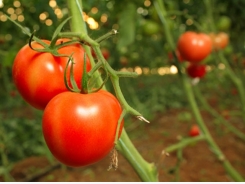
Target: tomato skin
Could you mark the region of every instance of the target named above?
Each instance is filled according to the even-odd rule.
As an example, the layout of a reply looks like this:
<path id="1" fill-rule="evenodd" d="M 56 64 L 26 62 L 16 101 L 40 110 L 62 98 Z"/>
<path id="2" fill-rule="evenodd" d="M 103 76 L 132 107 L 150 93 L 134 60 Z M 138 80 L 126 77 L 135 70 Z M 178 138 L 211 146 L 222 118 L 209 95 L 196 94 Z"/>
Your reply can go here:
<path id="1" fill-rule="evenodd" d="M 38 109 L 43 110 L 49 101 L 56 95 L 62 92 L 67 91 L 64 81 L 64 70 L 66 66 L 68 59 L 67 57 L 56 57 L 49 53 L 38 52 L 31 49 L 28 44 L 19 50 L 16 56 L 13 64 L 12 71 L 13 80 L 18 90 L 21 95 L 29 104 Z M 75 45 L 64 46 L 57 51 L 61 54 L 71 55 L 73 52 L 74 66 L 74 77 L 76 82 L 79 87 L 81 82 L 84 61 L 83 61 L 85 50 L 78 44 L 73 44 Z M 32 42 L 32 47 L 38 49 L 42 49 L 42 46 L 36 42 Z M 91 65 L 89 60 L 87 56 L 87 71 L 91 70 Z M 57 43 L 65 42 L 69 39 L 59 39 Z M 68 82 L 69 80 L 69 68 L 67 74 Z M 45 42 L 49 44 L 51 41 L 43 40 Z"/>
<path id="2" fill-rule="evenodd" d="M 57 95 L 50 101 L 44 111 L 42 125 L 44 138 L 52 154 L 61 162 L 69 166 L 78 167 L 92 164 L 102 159 L 110 152 L 114 145 L 117 124 L 122 111 L 119 103 L 113 95 L 106 91 L 100 90 L 101 91 L 89 94 L 82 94 L 70 92 L 65 92 Z M 123 127 L 123 122 L 122 120 L 120 134 Z"/>
<path id="3" fill-rule="evenodd" d="M 196 125 L 192 125 L 192 126 L 189 132 L 189 136 L 194 137 L 200 135 L 200 131 L 198 126 Z"/>
<path id="4" fill-rule="evenodd" d="M 200 64 L 196 64 L 190 63 L 190 64 L 186 69 L 188 75 L 192 78 L 203 78 L 205 76 L 206 72 L 206 65 Z"/>
<path id="5" fill-rule="evenodd" d="M 178 40 L 177 47 L 178 50 L 184 61 L 185 60 L 186 60 L 190 62 L 199 62 L 206 58 L 210 53 L 212 49 L 212 42 L 210 38 L 207 34 L 202 33 L 198 33 L 200 34 L 191 31 L 187 31 L 180 36 Z"/>

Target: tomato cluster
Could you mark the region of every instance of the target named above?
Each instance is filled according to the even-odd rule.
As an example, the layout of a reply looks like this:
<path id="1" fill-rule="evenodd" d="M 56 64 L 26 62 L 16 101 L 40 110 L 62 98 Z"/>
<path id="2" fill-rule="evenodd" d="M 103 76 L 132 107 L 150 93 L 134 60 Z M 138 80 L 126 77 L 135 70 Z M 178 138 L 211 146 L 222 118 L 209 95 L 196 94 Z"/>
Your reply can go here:
<path id="1" fill-rule="evenodd" d="M 206 72 L 206 65 L 201 63 L 211 52 L 212 51 L 213 43 L 211 38 L 209 35 L 202 33 L 198 33 L 190 31 L 187 31 L 180 36 L 177 45 L 176 54 L 180 62 L 187 61 L 189 62 L 189 64 L 186 68 L 186 71 L 188 75 L 192 78 L 201 78 L 205 76 Z"/>
<path id="2" fill-rule="evenodd" d="M 53 155 L 61 162 L 69 166 L 77 167 L 92 164 L 102 159 L 113 149 L 117 133 L 119 138 L 123 127 L 124 121 L 120 122 L 120 126 L 118 130 L 118 124 L 122 111 L 121 107 L 116 97 L 107 91 L 101 90 L 92 93 L 84 94 L 69 91 L 66 87 L 64 77 L 66 77 L 68 85 L 75 82 L 80 87 L 84 69 L 84 56 L 85 52 L 82 46 L 76 43 L 72 44 L 65 44 L 69 39 L 60 39 L 55 43 L 60 46 L 57 51 L 62 56 L 55 56 L 48 52 L 39 52 L 34 50 L 39 49 L 43 49 L 42 45 L 36 42 L 32 42 L 30 48 L 29 44 L 25 46 L 18 52 L 13 65 L 13 80 L 19 92 L 22 96 L 29 104 L 38 109 L 44 110 L 42 123 L 43 135 L 48 147 Z M 92 68 L 89 59 L 86 59 L 86 72 Z M 67 56 L 71 56 L 73 64 L 73 73 L 71 73 L 71 65 L 67 65 L 70 59 Z M 50 45 L 50 41 L 42 40 L 42 41 Z M 73 74 L 74 79 L 70 77 Z"/>
<path id="3" fill-rule="evenodd" d="M 216 34 L 214 33 L 204 34 L 206 33 L 198 33 L 191 31 L 187 31 L 180 36 L 178 40 L 176 51 L 176 55 L 179 61 L 180 62 L 185 61 L 189 62 L 189 64 L 186 69 L 187 74 L 192 78 L 201 78 L 205 76 L 206 72 L 206 68 L 205 64 L 201 64 L 204 59 L 208 57 L 212 50 L 216 51 L 224 49 L 228 44 L 229 42 L 229 36 L 228 34 L 224 32 L 220 32 Z"/>

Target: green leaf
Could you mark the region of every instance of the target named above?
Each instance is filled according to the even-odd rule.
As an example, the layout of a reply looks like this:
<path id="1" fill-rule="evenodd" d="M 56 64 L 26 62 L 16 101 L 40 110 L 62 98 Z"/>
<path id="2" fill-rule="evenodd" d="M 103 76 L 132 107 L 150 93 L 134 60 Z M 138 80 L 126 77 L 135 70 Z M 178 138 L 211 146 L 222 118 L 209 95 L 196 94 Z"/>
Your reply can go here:
<path id="1" fill-rule="evenodd" d="M 122 12 L 121 11 L 119 22 L 119 36 L 117 48 L 119 49 L 123 47 L 125 47 L 133 43 L 135 39 L 135 34 L 136 16 L 137 15 L 136 6 L 132 3 L 128 3 Z"/>

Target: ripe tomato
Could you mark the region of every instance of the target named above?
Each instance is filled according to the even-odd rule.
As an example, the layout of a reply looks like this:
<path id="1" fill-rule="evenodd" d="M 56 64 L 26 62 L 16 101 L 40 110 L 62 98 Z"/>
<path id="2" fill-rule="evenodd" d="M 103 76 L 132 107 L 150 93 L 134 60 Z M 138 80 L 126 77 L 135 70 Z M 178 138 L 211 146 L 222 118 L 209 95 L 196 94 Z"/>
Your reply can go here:
<path id="1" fill-rule="evenodd" d="M 65 92 L 57 95 L 49 102 L 44 111 L 42 125 L 44 138 L 52 154 L 61 162 L 69 166 L 77 167 L 92 164 L 102 159 L 110 152 L 114 145 L 116 130 L 119 118 L 121 114 L 122 110 L 118 101 L 113 95 L 105 91 L 101 90 L 94 93 L 84 94 L 69 92 Z M 123 120 L 121 126 L 121 132 L 123 125 Z"/>
<path id="2" fill-rule="evenodd" d="M 66 66 L 68 59 L 67 57 L 56 57 L 49 53 L 37 52 L 31 49 L 29 45 L 25 45 L 17 54 L 14 61 L 12 70 L 12 74 L 14 82 L 18 90 L 22 96 L 29 104 L 38 109 L 44 109 L 48 102 L 56 95 L 62 92 L 67 91 L 64 81 L 64 70 Z M 57 51 L 61 54 L 71 55 L 73 52 L 74 70 L 74 77 L 76 82 L 79 87 L 81 83 L 81 81 L 84 62 L 84 54 L 85 52 L 83 48 L 80 44 L 72 44 L 74 45 L 64 46 Z M 44 48 L 36 42 L 32 42 L 32 47 L 38 49 Z M 89 60 L 87 56 L 87 71 L 91 70 L 91 65 Z M 67 42 L 69 39 L 59 39 L 57 43 Z M 69 72 L 67 72 L 67 77 L 69 82 Z M 49 44 L 51 41 L 42 40 Z"/>
<path id="3" fill-rule="evenodd" d="M 228 34 L 224 32 L 221 32 L 217 34 L 213 33 L 210 33 L 209 35 L 211 39 L 213 44 L 213 48 L 216 50 L 223 49 L 227 46 L 229 42 L 229 38 Z"/>
<path id="4" fill-rule="evenodd" d="M 190 64 L 186 69 L 188 75 L 192 78 L 201 78 L 205 76 L 206 72 L 206 65 L 199 64 L 195 64 L 191 63 Z"/>
<path id="5" fill-rule="evenodd" d="M 198 62 L 206 58 L 210 53 L 212 49 L 212 42 L 209 36 L 203 33 L 197 33 L 189 31 L 183 33 L 180 37 L 177 44 L 177 48 L 179 51 L 179 52 L 183 59 L 192 62 Z"/>
<path id="6" fill-rule="evenodd" d="M 196 125 L 192 125 L 192 126 L 189 132 L 189 136 L 194 137 L 200 135 L 200 131 L 198 126 Z"/>

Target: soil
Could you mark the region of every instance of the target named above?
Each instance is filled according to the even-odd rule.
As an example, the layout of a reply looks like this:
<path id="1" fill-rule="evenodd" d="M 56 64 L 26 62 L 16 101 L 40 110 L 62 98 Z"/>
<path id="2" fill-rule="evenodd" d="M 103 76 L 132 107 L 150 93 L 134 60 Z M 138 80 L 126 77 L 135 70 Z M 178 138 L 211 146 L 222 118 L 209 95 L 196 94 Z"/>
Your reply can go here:
<path id="1" fill-rule="evenodd" d="M 182 153 L 183 157 L 179 167 L 179 171 L 174 169 L 178 161 L 176 152 L 172 152 L 166 158 L 161 158 L 161 152 L 167 147 L 179 141 L 183 137 L 187 137 L 190 128 L 195 122 L 193 118 L 187 120 L 179 118 L 179 114 L 188 112 L 184 110 L 175 110 L 162 113 L 157 115 L 154 121 L 149 124 L 145 124 L 141 122 L 135 122 L 137 126 L 132 125 L 126 127 L 130 138 L 138 150 L 147 161 L 155 163 L 158 167 L 159 181 L 168 181 L 197 182 L 201 181 L 210 182 L 224 182 L 233 181 L 227 174 L 222 164 L 216 157 L 205 141 L 200 141 L 184 148 Z M 73 181 L 120 182 L 138 182 L 140 179 L 126 160 L 119 153 L 119 168 L 115 171 L 113 170 L 107 171 L 110 161 L 109 156 L 97 163 L 90 166 L 79 168 L 72 168 L 63 166 L 52 168 L 44 174 L 35 178 L 28 178 L 34 174 L 46 169 L 52 165 L 45 156 L 33 157 L 27 158 L 15 164 L 11 172 L 11 174 L 16 181 L 26 181 L 26 179 L 33 181 Z M 221 124 L 215 123 L 213 118 L 206 111 L 201 113 L 213 137 L 233 167 L 245 177 L 245 143 L 230 132 Z M 245 127 L 237 117 L 227 117 L 233 124 L 245 133 Z"/>

